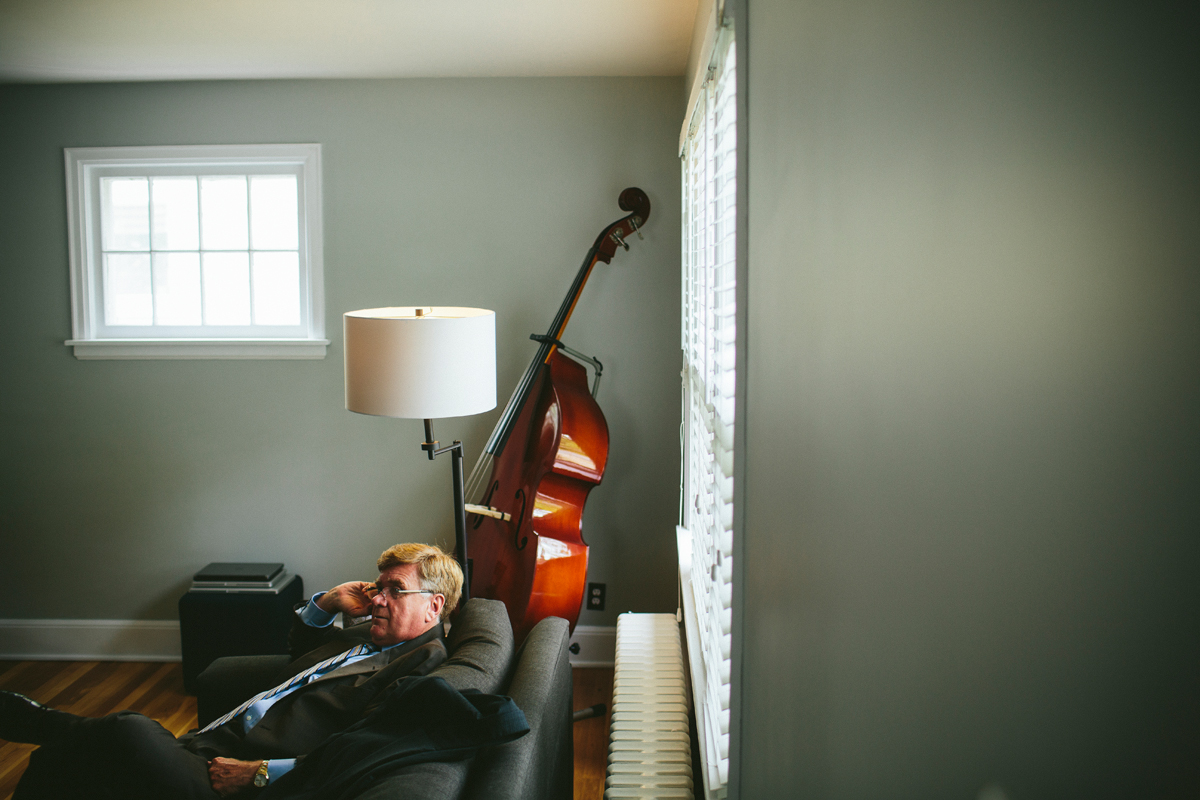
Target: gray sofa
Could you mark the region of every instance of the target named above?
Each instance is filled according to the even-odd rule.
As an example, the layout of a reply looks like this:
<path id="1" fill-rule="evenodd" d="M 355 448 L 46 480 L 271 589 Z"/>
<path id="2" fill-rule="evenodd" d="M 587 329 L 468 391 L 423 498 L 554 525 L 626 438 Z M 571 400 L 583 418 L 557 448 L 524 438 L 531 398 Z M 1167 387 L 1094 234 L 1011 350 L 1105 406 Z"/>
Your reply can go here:
<path id="1" fill-rule="evenodd" d="M 404 797 L 533 800 L 570 800 L 573 790 L 572 681 L 567 649 L 569 636 L 566 620 L 549 617 L 538 624 L 515 653 L 511 627 L 504 606 L 498 601 L 474 598 L 466 603 L 448 635 L 449 659 L 430 674 L 444 678 L 452 687 L 510 696 L 527 717 L 531 733 L 507 744 L 485 749 L 468 761 L 411 765 L 388 775 L 359 796 L 359 800 L 381 800 Z M 201 726 L 237 706 L 240 702 L 270 686 L 271 678 L 288 662 L 288 656 L 242 656 L 220 658 L 198 676 L 198 713 Z"/>

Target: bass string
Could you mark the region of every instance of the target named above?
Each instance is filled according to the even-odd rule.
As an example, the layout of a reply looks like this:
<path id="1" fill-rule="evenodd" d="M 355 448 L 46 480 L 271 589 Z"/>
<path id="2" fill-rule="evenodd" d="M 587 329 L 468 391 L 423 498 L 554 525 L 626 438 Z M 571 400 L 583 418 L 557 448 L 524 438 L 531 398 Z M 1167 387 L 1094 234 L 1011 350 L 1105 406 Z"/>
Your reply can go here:
<path id="1" fill-rule="evenodd" d="M 464 494 L 473 502 L 481 501 L 481 484 L 490 473 L 494 456 L 484 451 L 477 460 L 469 476 Z"/>
<path id="2" fill-rule="evenodd" d="M 484 450 L 471 473 L 471 482 L 476 484 L 483 479 L 478 473 L 486 455 L 495 455 L 496 449 L 502 449 L 499 441 L 507 428 L 519 414 L 528 397 L 524 397 L 526 390 L 536 379 L 538 365 L 548 360 L 552 346 L 544 342 L 539 347 L 537 353 L 515 388 L 488 440 Z M 608 227 L 590 248 L 574 278 L 569 289 L 554 318 L 546 335 L 554 339 L 560 338 L 574 306 L 598 259 L 599 245 L 614 227 L 620 224 L 620 220 Z"/>
<path id="3" fill-rule="evenodd" d="M 478 504 L 483 502 L 485 482 L 490 478 L 494 455 L 493 451 L 501 432 L 510 423 L 510 416 L 516 416 L 519 412 L 515 405 L 527 384 L 532 383 L 536 365 L 546 360 L 551 347 L 543 342 L 526 372 L 518 382 L 488 441 L 474 465 L 468 478 L 464 494 Z M 547 334 L 550 338 L 560 338 L 566 322 L 581 291 L 597 261 L 600 242 L 629 217 L 625 217 L 606 227 L 589 250 L 576 274 L 569 290 L 558 310 Z"/>

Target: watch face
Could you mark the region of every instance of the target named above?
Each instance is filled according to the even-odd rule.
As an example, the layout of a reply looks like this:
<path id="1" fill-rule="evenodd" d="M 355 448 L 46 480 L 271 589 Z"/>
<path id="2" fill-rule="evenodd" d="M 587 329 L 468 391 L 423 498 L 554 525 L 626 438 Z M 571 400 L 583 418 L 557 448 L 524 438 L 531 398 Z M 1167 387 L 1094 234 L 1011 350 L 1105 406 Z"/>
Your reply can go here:
<path id="1" fill-rule="evenodd" d="M 260 788 L 265 787 L 268 783 L 269 777 L 266 771 L 266 764 L 264 762 L 255 775 L 253 783 L 255 787 Z"/>

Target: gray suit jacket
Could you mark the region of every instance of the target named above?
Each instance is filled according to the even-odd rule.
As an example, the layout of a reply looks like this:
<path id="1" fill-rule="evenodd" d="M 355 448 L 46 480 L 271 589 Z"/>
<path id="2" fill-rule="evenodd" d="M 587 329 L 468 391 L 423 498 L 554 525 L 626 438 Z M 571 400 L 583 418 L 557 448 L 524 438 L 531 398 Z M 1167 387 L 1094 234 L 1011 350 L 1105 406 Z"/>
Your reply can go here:
<path id="1" fill-rule="evenodd" d="M 427 674 L 448 658 L 442 624 L 437 624 L 428 632 L 399 646 L 338 669 L 313 681 L 274 704 L 259 723 L 247 733 L 242 733 L 240 720 L 236 719 L 211 732 L 180 737 L 187 748 L 208 758 L 222 756 L 246 759 L 292 758 L 308 753 L 333 733 L 340 731 L 364 717 L 381 704 L 399 681 L 408 676 Z M 359 625 L 343 630 L 314 629 L 297 620 L 288 640 L 293 655 L 302 651 L 275 679 L 278 684 L 320 662 L 369 640 L 369 624 Z"/>

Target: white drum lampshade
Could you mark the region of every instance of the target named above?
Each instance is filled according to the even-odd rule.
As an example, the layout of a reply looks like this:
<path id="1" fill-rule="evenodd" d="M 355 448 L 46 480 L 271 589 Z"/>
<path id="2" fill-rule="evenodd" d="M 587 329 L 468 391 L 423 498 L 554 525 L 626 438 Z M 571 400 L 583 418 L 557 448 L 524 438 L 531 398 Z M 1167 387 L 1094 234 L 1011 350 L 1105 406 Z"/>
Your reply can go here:
<path id="1" fill-rule="evenodd" d="M 354 311 L 344 314 L 345 388 L 347 409 L 358 413 L 401 418 L 430 419 L 463 416 L 486 412 L 496 406 L 495 315 L 492 310 L 457 307 L 389 307 Z"/>

